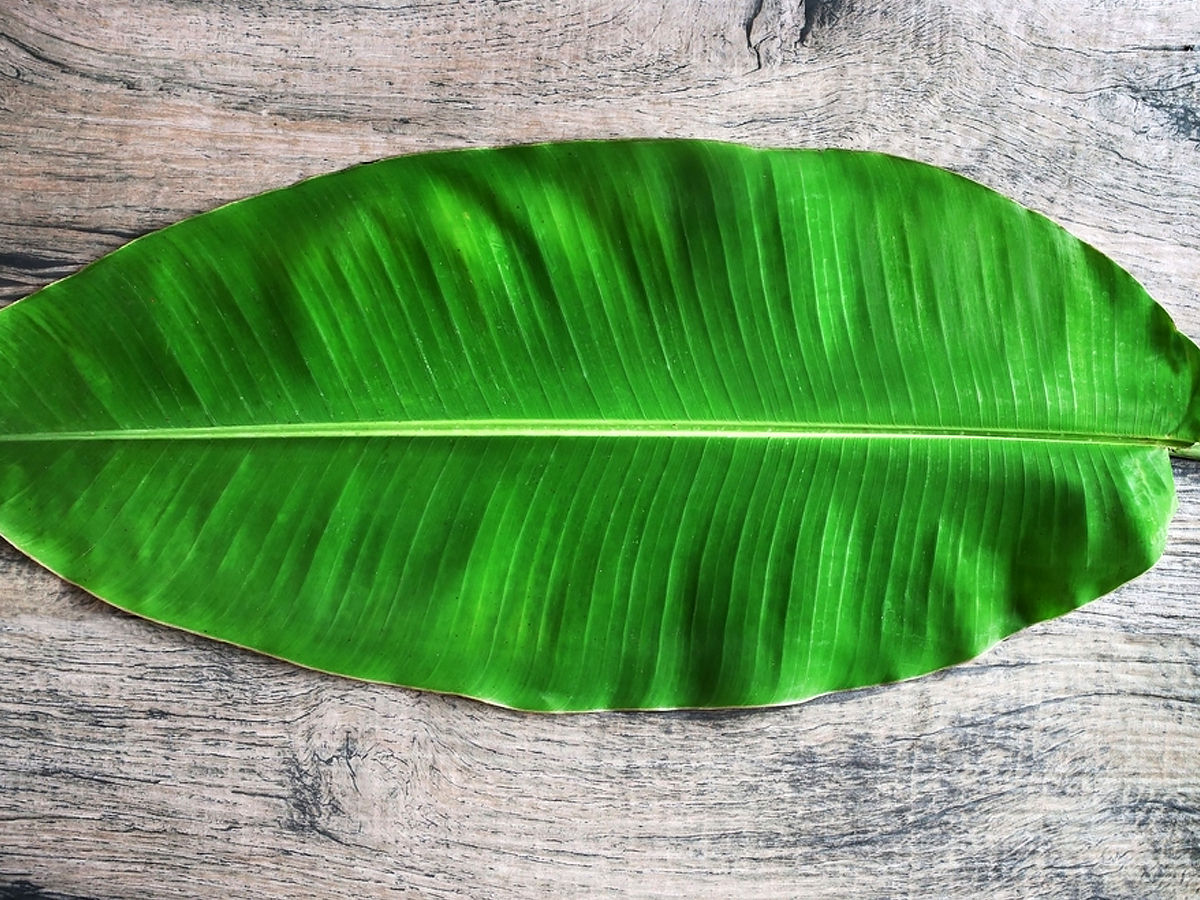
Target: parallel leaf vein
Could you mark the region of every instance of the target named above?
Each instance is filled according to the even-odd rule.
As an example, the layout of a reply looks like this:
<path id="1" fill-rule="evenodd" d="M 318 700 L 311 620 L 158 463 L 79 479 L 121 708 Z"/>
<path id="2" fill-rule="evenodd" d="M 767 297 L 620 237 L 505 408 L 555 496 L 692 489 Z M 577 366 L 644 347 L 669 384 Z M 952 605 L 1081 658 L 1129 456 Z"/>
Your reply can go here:
<path id="1" fill-rule="evenodd" d="M 0 434 L 0 443 L 165 440 L 254 440 L 374 437 L 419 438 L 449 437 L 454 438 L 619 438 L 853 440 L 879 439 L 902 440 L 959 440 L 1136 445 L 1176 448 L 1191 446 L 1191 442 L 1166 435 L 1159 435 L 1041 429 L 813 423 L 809 422 L 712 420 L 677 421 L 673 420 L 497 419 L 439 419 L 433 420 L 324 422 L 146 428 L 121 428 Z"/>

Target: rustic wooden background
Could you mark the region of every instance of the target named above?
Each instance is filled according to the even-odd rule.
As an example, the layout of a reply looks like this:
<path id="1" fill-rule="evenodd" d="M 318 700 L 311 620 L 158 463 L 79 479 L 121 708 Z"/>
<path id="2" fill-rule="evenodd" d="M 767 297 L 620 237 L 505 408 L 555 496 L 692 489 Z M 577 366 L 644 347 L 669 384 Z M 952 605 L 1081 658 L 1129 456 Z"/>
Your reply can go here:
<path id="1" fill-rule="evenodd" d="M 331 678 L 147 624 L 101 605 L 0 544 L 0 897 L 549 896 L 1198 897 L 1200 880 L 1200 463 L 1177 463 L 1181 502 L 1165 557 L 1149 575 L 1076 613 L 1013 637 L 974 663 L 914 681 L 767 712 L 526 716 L 472 702 Z M 1200 338 L 1200 8 L 1194 0 L 843 0 L 413 0 L 0 0 L 0 303 L 11 301 L 147 231 L 226 201 L 354 162 L 426 148 L 607 136 L 703 136 L 762 144 L 874 148 L 921 159 L 965 173 L 1057 219 L 1132 270 L 1193 338 Z"/>

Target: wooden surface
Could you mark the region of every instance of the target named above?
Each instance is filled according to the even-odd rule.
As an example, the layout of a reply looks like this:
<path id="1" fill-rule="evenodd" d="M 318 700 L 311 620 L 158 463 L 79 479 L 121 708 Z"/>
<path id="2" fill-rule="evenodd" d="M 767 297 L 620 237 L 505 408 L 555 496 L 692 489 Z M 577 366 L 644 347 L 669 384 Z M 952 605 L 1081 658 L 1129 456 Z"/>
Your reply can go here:
<path id="1" fill-rule="evenodd" d="M 1149 575 L 1074 614 L 1015 636 L 973 663 L 917 680 L 766 712 L 525 716 L 472 702 L 326 677 L 139 621 L 103 606 L 0 545 L 0 896 L 538 896 L 1198 897 L 1200 882 L 1200 463 L 1176 464 L 1181 500 L 1165 557 Z M 1194 0 L 819 2 L 792 0 L 337 1 L 333 0 L 0 0 L 0 302 L 12 301 L 148 230 L 238 197 L 363 160 L 428 148 L 571 138 L 648 135 L 704 136 L 762 144 L 874 148 L 917 158 L 963 172 L 1055 218 L 1133 271 L 1193 338 L 1200 338 L 1200 11 Z"/>

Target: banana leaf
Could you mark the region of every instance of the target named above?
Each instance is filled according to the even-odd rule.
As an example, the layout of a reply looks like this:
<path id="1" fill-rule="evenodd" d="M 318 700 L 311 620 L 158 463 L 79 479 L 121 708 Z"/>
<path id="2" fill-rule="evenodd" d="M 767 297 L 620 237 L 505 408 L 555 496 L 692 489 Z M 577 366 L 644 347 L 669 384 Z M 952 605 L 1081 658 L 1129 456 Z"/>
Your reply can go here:
<path id="1" fill-rule="evenodd" d="M 473 697 L 532 711 L 789 704 L 823 692 L 904 679 L 967 659 L 1023 626 L 1068 612 L 1146 570 L 1161 553 L 1175 498 L 1168 454 L 1200 439 L 1200 353 L 1125 270 L 1049 221 L 962 177 L 873 152 L 754 149 L 710 142 L 628 141 L 429 153 L 372 163 L 234 203 L 150 234 L 0 312 L 0 534 L 33 559 L 123 610 L 323 671 Z"/>

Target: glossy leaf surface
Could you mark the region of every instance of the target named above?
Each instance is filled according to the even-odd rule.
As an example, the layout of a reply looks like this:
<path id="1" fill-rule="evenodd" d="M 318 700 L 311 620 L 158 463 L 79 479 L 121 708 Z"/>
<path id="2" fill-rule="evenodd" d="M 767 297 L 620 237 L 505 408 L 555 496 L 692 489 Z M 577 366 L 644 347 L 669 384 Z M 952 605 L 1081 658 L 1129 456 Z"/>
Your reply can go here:
<path id="1" fill-rule="evenodd" d="M 1160 554 L 1175 499 L 1166 450 L 1197 440 L 1200 354 L 1125 271 L 1048 221 L 962 178 L 918 164 L 864 152 L 760 150 L 710 143 L 642 141 L 438 153 L 381 161 L 227 206 L 147 236 L 0 313 L 0 533 L 33 558 L 124 610 L 321 669 L 540 710 L 773 704 L 914 675 L 965 659 L 1026 624 L 1066 612 L 1145 570 Z"/>

